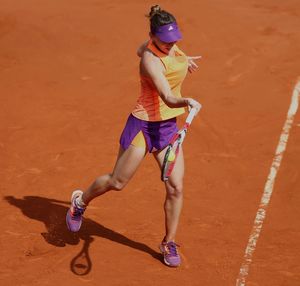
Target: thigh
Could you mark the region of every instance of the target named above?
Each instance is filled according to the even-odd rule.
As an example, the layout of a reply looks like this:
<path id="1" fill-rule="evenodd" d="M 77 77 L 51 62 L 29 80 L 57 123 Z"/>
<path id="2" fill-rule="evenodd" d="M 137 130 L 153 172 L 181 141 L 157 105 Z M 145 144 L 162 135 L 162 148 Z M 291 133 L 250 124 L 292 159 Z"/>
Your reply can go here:
<path id="1" fill-rule="evenodd" d="M 170 176 L 168 181 L 166 182 L 166 186 L 170 185 L 174 187 L 175 186 L 181 186 L 183 181 L 184 173 L 184 158 L 182 146 L 180 146 L 179 153 L 178 153 L 174 168 Z M 154 156 L 160 168 L 161 171 L 162 169 L 164 158 L 167 148 L 166 148 L 161 151 L 153 153 Z"/>
<path id="2" fill-rule="evenodd" d="M 118 157 L 111 177 L 119 181 L 128 182 L 132 177 L 136 171 L 146 154 L 146 149 L 141 147 L 138 147 L 131 145 L 125 150 L 120 146 Z"/>

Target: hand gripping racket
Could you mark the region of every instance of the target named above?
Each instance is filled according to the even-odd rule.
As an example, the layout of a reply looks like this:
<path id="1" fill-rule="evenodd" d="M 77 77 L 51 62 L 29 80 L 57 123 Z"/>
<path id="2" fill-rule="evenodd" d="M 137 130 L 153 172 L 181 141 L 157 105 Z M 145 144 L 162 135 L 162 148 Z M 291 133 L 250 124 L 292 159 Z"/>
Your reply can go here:
<path id="1" fill-rule="evenodd" d="M 192 108 L 190 111 L 188 116 L 183 127 L 174 135 L 169 144 L 167 147 L 166 154 L 165 153 L 161 174 L 161 180 L 165 182 L 168 181 L 169 177 L 171 174 L 176 162 L 177 156 L 179 152 L 181 144 L 182 144 L 185 137 L 188 129 L 196 113 L 196 109 Z"/>

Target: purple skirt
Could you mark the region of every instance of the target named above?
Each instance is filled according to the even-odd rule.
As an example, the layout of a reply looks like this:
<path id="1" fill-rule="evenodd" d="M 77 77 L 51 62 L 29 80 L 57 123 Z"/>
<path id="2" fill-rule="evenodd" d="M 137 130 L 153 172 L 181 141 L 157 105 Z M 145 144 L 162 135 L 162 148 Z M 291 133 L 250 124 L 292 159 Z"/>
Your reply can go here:
<path id="1" fill-rule="evenodd" d="M 148 152 L 152 152 L 161 150 L 165 148 L 169 143 L 174 135 L 178 130 L 176 122 L 176 118 L 177 117 L 162 121 L 146 121 L 136 118 L 131 113 L 128 118 L 127 122 L 123 131 L 120 138 L 120 144 L 125 151 L 128 148 L 137 134 L 142 131 L 148 148 Z"/>

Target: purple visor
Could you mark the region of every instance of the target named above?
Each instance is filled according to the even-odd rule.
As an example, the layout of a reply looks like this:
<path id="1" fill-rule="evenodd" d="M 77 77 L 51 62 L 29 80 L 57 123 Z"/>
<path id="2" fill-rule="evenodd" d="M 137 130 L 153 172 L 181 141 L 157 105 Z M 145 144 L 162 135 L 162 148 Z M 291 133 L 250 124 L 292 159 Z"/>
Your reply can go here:
<path id="1" fill-rule="evenodd" d="M 175 42 L 183 38 L 179 30 L 177 23 L 173 22 L 175 23 L 172 23 L 158 27 L 159 28 L 154 29 L 153 34 L 159 38 L 162 42 L 168 43 Z"/>

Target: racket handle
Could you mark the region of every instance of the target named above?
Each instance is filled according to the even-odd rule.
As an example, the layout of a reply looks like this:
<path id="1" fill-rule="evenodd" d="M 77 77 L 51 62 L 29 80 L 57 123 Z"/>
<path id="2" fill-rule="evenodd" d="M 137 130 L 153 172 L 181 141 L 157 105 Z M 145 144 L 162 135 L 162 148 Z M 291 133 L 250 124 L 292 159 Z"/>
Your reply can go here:
<path id="1" fill-rule="evenodd" d="M 194 108 L 193 107 L 190 111 L 188 116 L 186 120 L 186 123 L 190 125 L 192 121 L 195 116 L 196 112 L 196 109 Z"/>

